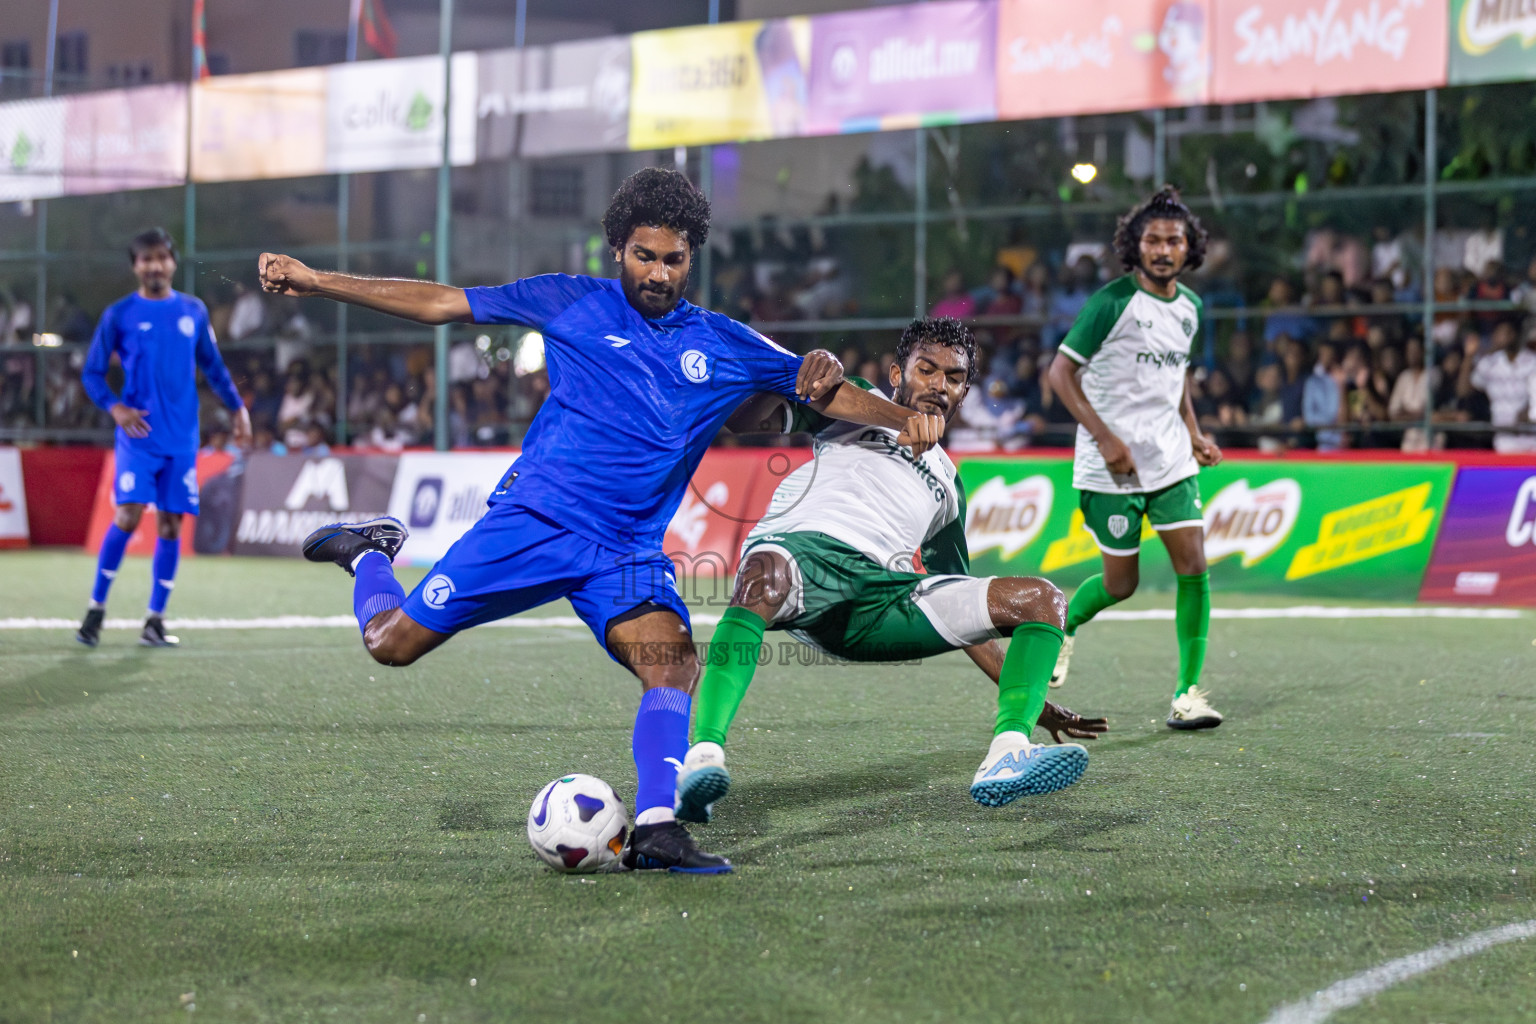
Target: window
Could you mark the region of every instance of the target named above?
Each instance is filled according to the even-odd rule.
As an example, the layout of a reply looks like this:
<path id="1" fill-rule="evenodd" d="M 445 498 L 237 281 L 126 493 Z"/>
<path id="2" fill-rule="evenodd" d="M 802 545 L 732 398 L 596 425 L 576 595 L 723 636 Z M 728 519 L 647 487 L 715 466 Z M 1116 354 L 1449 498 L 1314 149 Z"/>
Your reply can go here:
<path id="1" fill-rule="evenodd" d="M 7 40 L 0 44 L 0 95 L 9 96 L 26 96 L 30 91 L 30 46 L 28 40 Z"/>
<path id="2" fill-rule="evenodd" d="M 55 49 L 55 73 L 61 80 L 83 83 L 88 75 L 88 36 L 83 30 L 58 34 Z"/>
<path id="3" fill-rule="evenodd" d="M 583 210 L 583 176 L 581 167 L 536 165 L 532 168 L 530 202 L 530 213 L 535 216 L 561 217 L 580 216 Z"/>
<path id="4" fill-rule="evenodd" d="M 347 34 L 309 30 L 300 30 L 295 33 L 295 65 L 302 67 L 341 63 L 346 60 Z"/>

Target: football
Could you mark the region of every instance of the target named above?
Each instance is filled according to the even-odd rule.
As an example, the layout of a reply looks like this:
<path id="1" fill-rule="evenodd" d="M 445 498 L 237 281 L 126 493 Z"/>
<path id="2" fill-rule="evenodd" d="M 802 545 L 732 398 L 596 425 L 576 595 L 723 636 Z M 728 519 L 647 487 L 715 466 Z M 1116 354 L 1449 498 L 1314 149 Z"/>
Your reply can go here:
<path id="1" fill-rule="evenodd" d="M 622 851 L 629 822 L 625 803 L 606 782 L 586 774 L 571 774 L 551 782 L 541 790 L 530 808 L 527 827 L 529 840 L 536 854 L 551 867 L 562 872 L 583 873 L 604 870 L 616 862 Z"/>

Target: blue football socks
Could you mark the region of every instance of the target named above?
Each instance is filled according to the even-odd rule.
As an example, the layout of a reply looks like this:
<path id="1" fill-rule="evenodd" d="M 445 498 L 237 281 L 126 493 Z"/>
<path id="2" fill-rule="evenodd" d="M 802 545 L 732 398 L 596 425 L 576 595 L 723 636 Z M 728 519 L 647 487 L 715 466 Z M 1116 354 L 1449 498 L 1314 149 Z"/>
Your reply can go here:
<path id="1" fill-rule="evenodd" d="M 105 604 L 112 583 L 121 565 L 131 534 L 120 529 L 116 524 L 112 522 L 108 527 L 99 552 L 97 572 L 90 600 L 95 605 Z"/>
<path id="2" fill-rule="evenodd" d="M 365 633 L 369 621 L 379 613 L 400 607 L 406 595 L 394 575 L 391 561 L 381 551 L 365 551 L 352 566 L 355 575 L 354 598 L 354 610 L 360 630 Z"/>
<path id="3" fill-rule="evenodd" d="M 653 809 L 665 809 L 663 820 L 671 820 L 675 798 L 676 776 L 688 749 L 688 729 L 692 698 L 684 691 L 669 687 L 658 687 L 644 691 L 642 695 L 634 727 L 632 746 L 638 781 L 635 805 L 638 824 L 651 824 L 649 820 L 641 821 L 640 816 Z"/>
<path id="4" fill-rule="evenodd" d="M 149 614 L 156 616 L 162 615 L 173 587 L 179 562 L 180 546 L 180 539 L 160 537 L 157 540 L 152 562 L 152 588 L 148 606 Z"/>

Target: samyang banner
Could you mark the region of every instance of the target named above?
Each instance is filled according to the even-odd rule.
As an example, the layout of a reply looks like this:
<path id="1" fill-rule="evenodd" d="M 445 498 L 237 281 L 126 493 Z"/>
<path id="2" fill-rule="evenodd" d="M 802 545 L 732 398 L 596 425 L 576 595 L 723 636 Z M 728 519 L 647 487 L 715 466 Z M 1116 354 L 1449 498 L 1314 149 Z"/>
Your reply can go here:
<path id="1" fill-rule="evenodd" d="M 1447 84 L 1447 0 L 1213 0 L 1215 19 L 1212 103 L 1232 103 L 1345 94 L 1422 90 Z"/>
<path id="2" fill-rule="evenodd" d="M 1454 465 L 1438 463 L 1336 463 L 1233 459 L 1199 473 L 1212 588 L 1336 597 L 1411 600 L 1417 596 L 1449 494 Z M 1068 459 L 980 459 L 964 459 L 958 468 L 968 494 L 966 529 L 974 573 L 1044 576 L 1067 588 L 1102 570 L 1100 554 L 1083 521 Z M 1149 523 L 1142 522 L 1142 579 L 1155 588 L 1173 586 L 1170 564 Z"/>
<path id="3" fill-rule="evenodd" d="M 299 557 L 301 543 L 310 532 L 330 522 L 366 520 L 387 514 L 398 459 L 391 455 L 337 455 L 313 458 L 256 453 L 249 456 L 245 466 L 239 518 L 231 548 L 233 554 Z"/>
<path id="4" fill-rule="evenodd" d="M 1005 120 L 1195 105 L 1209 102 L 1212 57 L 1210 0 L 1082 0 L 1072 3 L 1041 3 L 1036 0 L 1000 0 L 997 39 L 997 117 Z"/>

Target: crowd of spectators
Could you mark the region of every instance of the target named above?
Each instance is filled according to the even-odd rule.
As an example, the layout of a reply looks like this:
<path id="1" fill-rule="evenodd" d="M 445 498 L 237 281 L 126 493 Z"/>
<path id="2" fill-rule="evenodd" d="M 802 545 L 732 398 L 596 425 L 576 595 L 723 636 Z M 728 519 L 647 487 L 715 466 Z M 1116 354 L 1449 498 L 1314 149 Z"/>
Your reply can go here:
<path id="1" fill-rule="evenodd" d="M 1536 257 L 1520 270 L 1507 265 L 1499 232 L 1449 232 L 1436 243 L 1433 298 L 1441 305 L 1425 343 L 1414 239 L 1379 230 L 1370 241 L 1319 230 L 1310 237 L 1298 271 L 1261 282 L 1262 296 L 1248 302 L 1224 258 L 1232 248 L 1213 238 L 1207 268 L 1188 282 L 1204 297 L 1209 317 L 1195 343 L 1192 396 L 1198 420 L 1226 447 L 1296 447 L 1494 447 L 1503 451 L 1536 451 L 1536 433 L 1524 426 L 1536 418 Z M 211 299 L 211 317 L 232 374 L 250 408 L 258 447 L 271 451 L 318 452 L 340 443 L 388 450 L 433 443 L 435 378 L 430 344 L 361 344 L 350 347 L 344 388 L 339 385 L 334 341 L 310 325 L 299 302 L 237 287 Z M 1119 270 L 1106 266 L 1103 248 L 1085 243 L 1056 253 L 1005 249 L 982 281 L 970 283 L 956 270 L 944 274 L 930 312 L 970 320 L 980 343 L 978 379 L 948 442 L 960 449 L 1071 444 L 1075 422 L 1048 385 L 1047 366 L 1091 293 Z M 111 420 L 87 401 L 78 377 L 95 319 L 64 293 L 48 309 L 43 329 L 65 343 L 38 360 L 32 307 L 0 290 L 0 428 L 34 426 L 40 386 L 48 429 L 104 432 Z M 716 306 L 766 327 L 789 320 L 832 320 L 859 312 L 855 287 L 815 232 L 770 233 L 752 244 L 751 260 L 720 260 L 715 277 Z M 449 352 L 448 439 L 456 447 L 517 444 L 549 390 L 543 365 L 485 336 L 457 339 Z M 849 371 L 884 384 L 890 366 L 885 334 L 849 332 L 835 348 Z M 227 446 L 227 416 L 210 397 L 203 422 L 210 447 Z M 822 335 L 782 334 L 780 340 L 797 347 L 830 341 Z"/>

